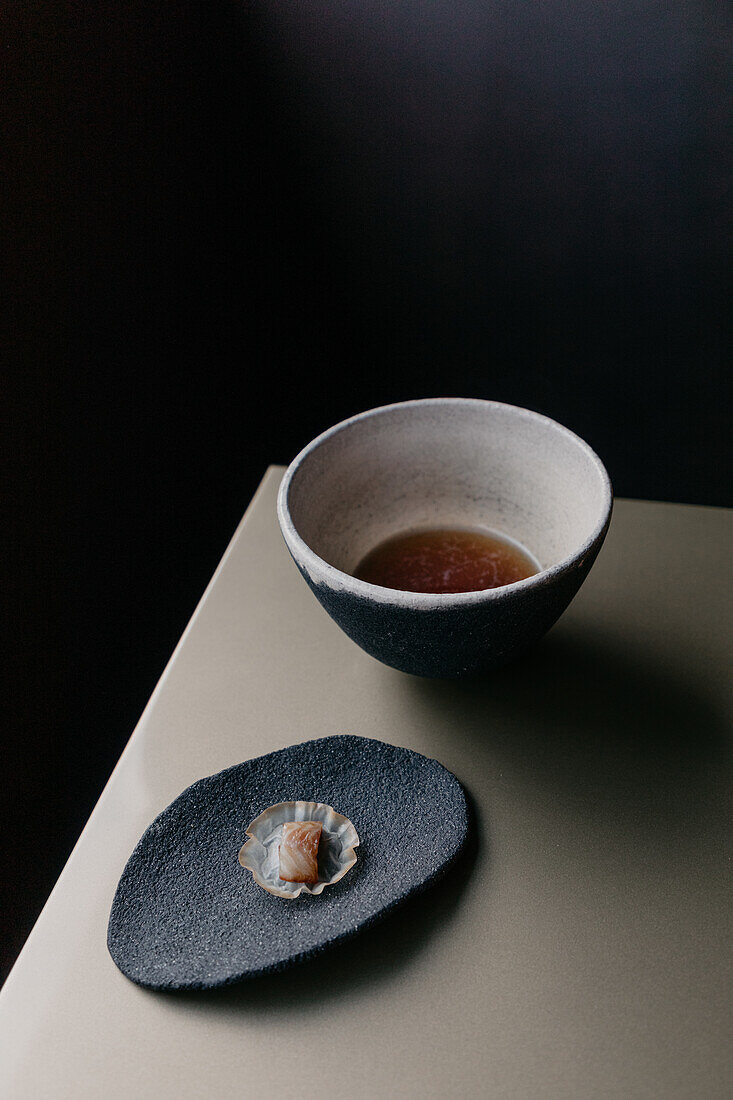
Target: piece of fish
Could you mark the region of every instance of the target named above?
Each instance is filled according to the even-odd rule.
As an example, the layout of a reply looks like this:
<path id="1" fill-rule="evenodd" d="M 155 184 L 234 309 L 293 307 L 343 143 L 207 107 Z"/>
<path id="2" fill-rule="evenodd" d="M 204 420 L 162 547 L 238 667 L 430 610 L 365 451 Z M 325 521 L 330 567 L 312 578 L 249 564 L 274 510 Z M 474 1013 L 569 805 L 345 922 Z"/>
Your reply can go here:
<path id="1" fill-rule="evenodd" d="M 292 882 L 314 883 L 318 881 L 318 850 L 322 829 L 322 823 L 313 821 L 304 821 L 300 822 L 287 822 L 283 824 L 281 844 L 279 850 L 279 876 L 283 881 Z"/>

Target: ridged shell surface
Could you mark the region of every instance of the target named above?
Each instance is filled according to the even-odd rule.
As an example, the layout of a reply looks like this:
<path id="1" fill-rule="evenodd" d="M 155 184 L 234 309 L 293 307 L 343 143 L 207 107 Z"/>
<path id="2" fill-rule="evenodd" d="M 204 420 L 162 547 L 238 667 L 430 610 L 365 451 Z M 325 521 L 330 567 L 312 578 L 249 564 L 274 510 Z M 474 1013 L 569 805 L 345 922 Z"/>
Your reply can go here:
<path id="1" fill-rule="evenodd" d="M 355 847 L 359 845 L 359 837 L 351 821 L 326 804 L 299 800 L 278 803 L 268 808 L 250 823 L 246 831 L 249 838 L 239 852 L 239 864 L 252 872 L 256 882 L 271 894 L 287 899 L 294 899 L 303 892 L 318 895 L 328 886 L 342 879 L 356 862 Z M 279 876 L 279 850 L 284 823 L 311 821 L 320 822 L 322 826 L 318 860 L 319 878 L 316 884 L 283 881 Z"/>

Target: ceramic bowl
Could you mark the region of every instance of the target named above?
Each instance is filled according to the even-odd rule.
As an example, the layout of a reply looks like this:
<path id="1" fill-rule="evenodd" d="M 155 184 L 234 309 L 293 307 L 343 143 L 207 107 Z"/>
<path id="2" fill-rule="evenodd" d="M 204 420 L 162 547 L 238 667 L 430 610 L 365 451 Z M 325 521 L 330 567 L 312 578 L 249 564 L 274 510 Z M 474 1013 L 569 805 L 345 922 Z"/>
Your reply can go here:
<path id="1" fill-rule="evenodd" d="M 361 413 L 325 431 L 303 449 L 287 469 L 278 494 L 278 518 L 287 546 L 300 572 L 326 611 L 350 638 L 376 659 L 403 671 L 427 677 L 452 678 L 495 668 L 540 638 L 565 610 L 588 574 L 602 544 L 610 521 L 613 494 L 605 467 L 587 443 L 561 425 L 536 412 L 492 401 L 439 397 L 393 404 Z M 352 574 L 363 557 L 385 538 L 407 529 L 472 526 L 502 533 L 523 545 L 541 565 L 538 574 L 504 587 L 454 594 L 432 594 L 400 591 L 357 580 Z"/>

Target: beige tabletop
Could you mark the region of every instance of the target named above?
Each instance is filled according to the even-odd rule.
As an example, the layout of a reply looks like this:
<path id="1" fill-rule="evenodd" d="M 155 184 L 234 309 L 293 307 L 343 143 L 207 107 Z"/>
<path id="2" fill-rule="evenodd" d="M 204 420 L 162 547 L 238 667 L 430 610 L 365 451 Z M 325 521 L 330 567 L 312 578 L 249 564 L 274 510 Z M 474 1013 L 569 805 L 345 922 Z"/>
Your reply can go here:
<path id="1" fill-rule="evenodd" d="M 191 621 L 0 996 L 0 1096 L 31 1100 L 226 1097 L 590 1097 L 728 1098 L 733 1095 L 731 1060 L 731 632 L 733 513 L 724 510 L 620 500 L 598 563 L 568 612 L 536 651 L 481 683 L 424 682 L 381 666 L 351 643 L 321 610 L 288 557 L 275 520 L 275 494 L 283 470 L 271 467 Z M 403 745 L 437 758 L 463 780 L 477 807 L 476 852 L 422 904 L 416 902 L 326 956 L 283 974 L 209 994 L 165 995 L 143 991 L 120 974 L 106 951 L 106 924 L 117 880 L 135 843 L 153 817 L 194 780 L 256 755 L 306 739 L 349 732 Z"/>

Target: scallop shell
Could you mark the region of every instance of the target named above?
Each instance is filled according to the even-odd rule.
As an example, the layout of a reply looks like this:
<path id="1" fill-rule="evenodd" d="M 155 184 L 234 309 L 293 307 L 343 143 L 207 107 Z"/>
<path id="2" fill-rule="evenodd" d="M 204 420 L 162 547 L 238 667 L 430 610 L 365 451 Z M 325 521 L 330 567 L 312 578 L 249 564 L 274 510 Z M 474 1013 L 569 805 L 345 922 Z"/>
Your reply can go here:
<path id="1" fill-rule="evenodd" d="M 271 894 L 288 899 L 296 898 L 302 892 L 319 895 L 325 887 L 339 881 L 356 864 L 355 848 L 360 842 L 355 828 L 349 819 L 338 813 L 330 805 L 306 801 L 290 801 L 276 804 L 268 808 L 250 823 L 245 833 L 249 838 L 239 851 L 238 860 L 243 867 L 251 871 L 257 883 Z M 323 824 L 319 852 L 319 881 L 314 884 L 286 882 L 279 877 L 279 849 L 283 824 L 296 821 L 316 821 Z"/>

